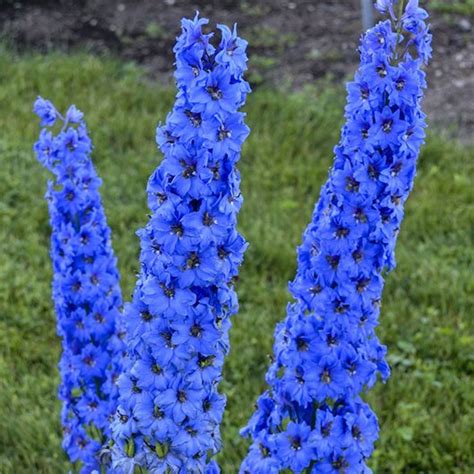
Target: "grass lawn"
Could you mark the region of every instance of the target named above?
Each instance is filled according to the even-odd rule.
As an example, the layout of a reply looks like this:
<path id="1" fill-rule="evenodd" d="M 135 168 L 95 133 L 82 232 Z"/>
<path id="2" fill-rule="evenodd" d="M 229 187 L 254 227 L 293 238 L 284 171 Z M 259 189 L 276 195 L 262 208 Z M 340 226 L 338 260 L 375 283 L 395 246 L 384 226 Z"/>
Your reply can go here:
<path id="1" fill-rule="evenodd" d="M 431 8 L 445 13 L 455 13 L 468 16 L 474 16 L 474 0 L 432 0 L 430 3 Z"/>
<path id="2" fill-rule="evenodd" d="M 124 297 L 131 295 L 138 266 L 138 239 L 133 232 L 146 223 L 145 186 L 147 178 L 162 158 L 154 145 L 154 128 L 170 109 L 174 92 L 144 81 L 141 72 L 131 65 L 79 55 L 68 57 L 59 55 L 15 57 L 0 49 L 0 473 L 66 473 L 68 466 L 60 446 L 59 405 L 55 397 L 58 378 L 56 367 L 60 349 L 50 295 L 49 233 L 47 207 L 43 199 L 47 177 L 31 152 L 39 127 L 30 109 L 37 93 L 51 99 L 62 109 L 73 102 L 84 111 L 96 147 L 93 158 L 104 182 L 102 193 L 120 267 Z M 472 184 L 474 177 L 473 150 L 463 149 L 432 132 L 421 156 L 416 185 L 407 205 L 406 216 L 398 243 L 398 268 L 387 279 L 379 335 L 388 346 L 393 373 L 387 385 L 379 384 L 367 397 L 381 421 L 381 437 L 371 463 L 375 473 L 456 474 L 474 472 L 474 322 L 471 315 L 474 306 L 473 251 L 474 199 Z M 248 99 L 247 113 L 252 132 L 245 147 L 240 167 L 245 200 L 239 227 L 250 243 L 238 288 L 241 305 L 231 333 L 232 350 L 226 364 L 222 389 L 229 398 L 223 426 L 224 449 L 220 459 L 224 474 L 235 474 L 248 445 L 237 433 L 252 413 L 254 400 L 263 389 L 275 322 L 283 318 L 288 297 L 285 283 L 295 275 L 296 249 L 332 160 L 332 149 L 338 139 L 344 104 L 342 90 L 323 87 L 295 95 L 259 90 Z"/>

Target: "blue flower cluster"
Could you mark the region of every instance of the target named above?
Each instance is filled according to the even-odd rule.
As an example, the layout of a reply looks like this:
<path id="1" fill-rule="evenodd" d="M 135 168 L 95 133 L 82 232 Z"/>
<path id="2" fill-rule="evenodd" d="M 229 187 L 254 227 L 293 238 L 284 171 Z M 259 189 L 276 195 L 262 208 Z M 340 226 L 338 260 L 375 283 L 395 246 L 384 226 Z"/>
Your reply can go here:
<path id="1" fill-rule="evenodd" d="M 92 146 L 82 114 L 75 106 L 71 106 L 64 118 L 50 102 L 39 97 L 34 104 L 34 111 L 41 119 L 42 129 L 38 141 L 34 147 L 39 162 L 54 175 L 54 180 L 49 182 L 46 197 L 48 202 L 52 232 L 51 241 L 51 256 L 53 267 L 53 297 L 57 319 L 57 331 L 62 340 L 63 350 L 59 366 L 61 377 L 59 397 L 63 404 L 61 416 L 64 436 L 63 446 L 71 461 L 80 464 L 84 473 L 89 473 L 100 467 L 101 449 L 111 437 L 110 422 L 116 410 L 118 395 L 117 379 L 121 371 L 121 360 L 124 348 L 120 326 L 122 300 L 116 261 L 111 245 L 111 233 L 107 224 L 99 192 L 101 181 L 97 175 L 90 157 Z M 59 122 L 63 123 L 62 128 L 55 136 L 48 127 L 52 127 Z"/>
<path id="2" fill-rule="evenodd" d="M 361 44 L 361 64 L 354 81 L 348 84 L 348 100 L 340 143 L 335 149 L 335 161 L 298 252 L 298 271 L 290 289 L 295 301 L 288 306 L 286 319 L 275 328 L 274 361 L 265 377 L 270 389 L 260 396 L 255 412 L 242 434 L 254 440 L 241 467 L 241 474 L 272 474 L 288 469 L 295 473 L 369 473 L 366 461 L 373 451 L 379 430 L 376 415 L 361 398 L 361 393 L 375 384 L 378 374 L 385 380 L 391 373 L 385 359 L 386 348 L 380 343 L 375 333 L 379 315 L 384 280 L 382 271 L 394 269 L 394 249 L 404 210 L 404 204 L 413 185 L 420 146 L 424 139 L 425 118 L 420 104 L 426 79 L 421 67 L 429 60 L 431 36 L 425 23 L 428 14 L 418 6 L 417 0 L 410 0 L 399 17 L 395 17 L 392 0 L 378 1 L 381 11 L 389 11 L 392 19 L 381 22 L 366 33 Z"/>
<path id="3" fill-rule="evenodd" d="M 126 306 L 128 361 L 124 375 L 119 378 L 120 401 L 113 428 L 115 444 L 112 455 L 114 472 L 133 473 L 137 465 L 154 473 L 187 473 L 218 472 L 218 465 L 209 458 L 221 448 L 219 429 L 226 398 L 218 392 L 224 358 L 229 349 L 230 316 L 238 310 L 234 285 L 247 243 L 236 229 L 237 217 L 242 201 L 239 172 L 236 167 L 242 145 L 249 132 L 240 109 L 250 89 L 243 77 L 247 62 L 246 49 L 247 43 L 238 37 L 236 30 L 219 25 L 221 39 L 217 47 L 211 44 L 212 34 L 203 34 L 202 28 L 208 21 L 197 16 L 193 20 L 182 19 L 182 33 L 175 46 L 177 93 L 175 104 L 164 125 L 157 128 L 157 142 L 164 155 L 164 160 L 151 176 L 147 187 L 150 221 L 138 234 L 141 241 L 141 268 L 131 304 Z"/>

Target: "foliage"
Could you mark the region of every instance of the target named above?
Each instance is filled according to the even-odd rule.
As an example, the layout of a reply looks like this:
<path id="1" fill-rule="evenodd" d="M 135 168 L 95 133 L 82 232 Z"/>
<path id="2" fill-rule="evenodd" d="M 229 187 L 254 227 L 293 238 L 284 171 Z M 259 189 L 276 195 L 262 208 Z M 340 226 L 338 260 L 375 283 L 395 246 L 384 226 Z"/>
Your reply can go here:
<path id="1" fill-rule="evenodd" d="M 433 10 L 437 10 L 446 13 L 452 13 L 471 16 L 474 16 L 474 0 L 433 0 L 430 3 L 430 8 Z"/>
<path id="2" fill-rule="evenodd" d="M 129 300 L 138 267 L 139 241 L 132 231 L 146 224 L 146 199 L 143 190 L 146 180 L 160 160 L 154 145 L 154 125 L 172 107 L 173 91 L 143 82 L 140 71 L 129 65 L 82 55 L 29 56 L 18 59 L 2 51 L 0 55 L 0 100 L 2 104 L 0 150 L 0 363 L 0 473 L 64 473 L 68 466 L 60 447 L 59 403 L 51 386 L 59 383 L 56 367 L 60 348 L 50 296 L 51 272 L 48 253 L 49 232 L 47 207 L 41 197 L 47 172 L 40 172 L 31 148 L 37 134 L 37 126 L 31 119 L 31 104 L 38 93 L 52 98 L 62 108 L 75 101 L 86 113 L 96 148 L 92 157 L 104 182 L 102 194 L 119 262 L 124 298 Z M 474 441 L 471 435 L 474 412 L 474 323 L 470 315 L 474 302 L 472 226 L 474 222 L 472 182 L 474 175 L 472 152 L 431 134 L 420 158 L 417 180 L 400 235 L 397 271 L 387 280 L 378 335 L 388 347 L 393 376 L 386 385 L 378 384 L 368 398 L 381 422 L 381 436 L 370 464 L 378 474 L 412 472 L 470 474 L 474 469 Z M 285 284 L 295 273 L 295 247 L 301 240 L 301 231 L 310 218 L 314 198 L 326 177 L 342 120 L 343 96 L 340 90 L 320 83 L 321 93 L 310 90 L 296 95 L 261 90 L 250 96 L 246 110 L 252 133 L 245 145 L 240 166 L 245 203 L 239 217 L 240 230 L 251 243 L 240 273 L 239 291 L 240 309 L 231 332 L 231 352 L 226 361 L 222 390 L 229 397 L 223 424 L 224 449 L 219 461 L 225 474 L 236 472 L 249 444 L 237 434 L 252 413 L 252 403 L 262 391 L 276 322 L 282 319 L 288 295 Z"/>

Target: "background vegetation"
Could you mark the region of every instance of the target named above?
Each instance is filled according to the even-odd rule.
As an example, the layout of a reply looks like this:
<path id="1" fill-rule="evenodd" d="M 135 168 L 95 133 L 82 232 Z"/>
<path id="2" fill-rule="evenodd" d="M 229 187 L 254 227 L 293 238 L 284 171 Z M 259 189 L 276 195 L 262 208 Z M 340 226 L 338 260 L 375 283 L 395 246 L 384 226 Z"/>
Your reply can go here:
<path id="1" fill-rule="evenodd" d="M 447 13 L 456 13 L 464 15 L 474 15 L 474 0 L 433 0 L 430 2 L 430 6 L 432 9 Z"/>
<path id="2" fill-rule="evenodd" d="M 104 183 L 102 191 L 120 267 L 124 297 L 130 296 L 138 266 L 138 240 L 133 232 L 146 222 L 145 183 L 161 158 L 154 144 L 154 127 L 159 120 L 164 121 L 173 99 L 173 92 L 146 82 L 135 66 L 79 55 L 59 55 L 14 57 L 2 49 L 0 61 L 0 473 L 64 473 L 69 469 L 60 447 L 59 405 L 56 399 L 57 363 L 60 349 L 50 295 L 49 229 L 46 203 L 42 199 L 48 177 L 30 151 L 38 133 L 38 124 L 30 109 L 37 93 L 53 100 L 62 110 L 72 101 L 84 111 L 96 146 L 94 160 Z M 474 323 L 470 315 L 474 306 L 473 247 L 474 206 L 472 149 L 464 149 L 432 133 L 421 157 L 416 185 L 408 204 L 398 246 L 398 268 L 388 277 L 379 334 L 388 347 L 394 375 L 386 385 L 380 384 L 367 397 L 379 415 L 382 431 L 372 466 L 376 473 L 474 473 L 474 438 L 471 433 L 474 416 Z M 224 474 L 235 474 L 248 444 L 237 434 L 252 412 L 252 405 L 262 389 L 275 323 L 283 317 L 287 300 L 286 282 L 295 275 L 295 250 L 329 168 L 342 121 L 344 93 L 322 83 L 316 89 L 290 95 L 260 89 L 249 98 L 247 110 L 252 133 L 244 149 L 241 165 L 245 201 L 241 216 L 241 230 L 250 242 L 239 285 L 241 311 L 234 319 L 231 354 L 226 364 L 222 389 L 229 397 L 223 429 L 224 449 L 220 459 Z"/>

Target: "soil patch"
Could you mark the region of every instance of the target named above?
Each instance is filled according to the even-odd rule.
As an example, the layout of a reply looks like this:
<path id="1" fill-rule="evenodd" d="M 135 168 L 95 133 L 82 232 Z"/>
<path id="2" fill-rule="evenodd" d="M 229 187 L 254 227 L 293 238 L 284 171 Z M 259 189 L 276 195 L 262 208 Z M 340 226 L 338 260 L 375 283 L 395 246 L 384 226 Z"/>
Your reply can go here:
<path id="1" fill-rule="evenodd" d="M 228 0 L 200 1 L 178 0 L 34 0 L 26 1 L 4 0 L 0 4 L 0 33 L 12 41 L 20 50 L 33 49 L 46 52 L 52 49 L 69 50 L 84 47 L 95 53 L 111 53 L 144 65 L 157 80 L 168 83 L 172 80 L 173 55 L 172 47 L 179 30 L 179 20 L 184 16 L 193 16 L 196 9 L 211 19 L 212 24 L 237 22 L 242 36 L 249 41 L 250 70 L 248 76 L 254 88 L 266 84 L 296 88 L 329 75 L 336 81 L 342 81 L 355 70 L 358 59 L 356 51 L 361 31 L 360 0 L 250 0 L 246 1 Z M 474 18 L 455 14 L 437 13 L 432 13 L 432 30 L 434 37 L 434 56 L 428 72 L 430 86 L 426 97 L 425 108 L 433 126 L 467 143 L 474 143 Z"/>

